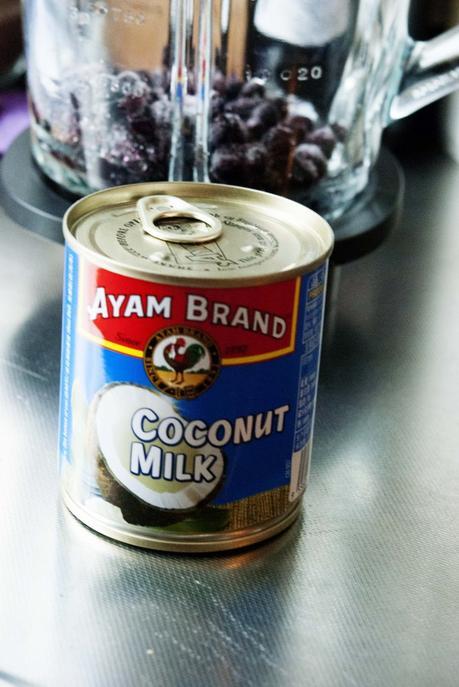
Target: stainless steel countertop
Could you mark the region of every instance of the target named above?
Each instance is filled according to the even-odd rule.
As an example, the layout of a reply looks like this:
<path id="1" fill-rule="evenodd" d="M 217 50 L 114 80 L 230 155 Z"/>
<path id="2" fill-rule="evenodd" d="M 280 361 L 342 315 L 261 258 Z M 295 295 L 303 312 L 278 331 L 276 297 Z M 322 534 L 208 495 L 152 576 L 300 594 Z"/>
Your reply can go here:
<path id="1" fill-rule="evenodd" d="M 265 544 L 234 554 L 193 557 L 141 551 L 106 540 L 80 525 L 60 504 L 56 468 L 62 247 L 29 232 L 0 215 L 0 409 L 1 452 L 0 457 L 0 685 L 87 687 L 193 686 L 334 687 L 451 687 L 459 684 L 459 552 L 458 529 L 459 495 L 459 167 L 444 159 L 421 159 L 407 171 L 407 197 L 400 227 L 378 251 L 343 267 L 335 312 L 329 316 L 323 357 L 312 469 L 304 516 L 288 532 Z"/>

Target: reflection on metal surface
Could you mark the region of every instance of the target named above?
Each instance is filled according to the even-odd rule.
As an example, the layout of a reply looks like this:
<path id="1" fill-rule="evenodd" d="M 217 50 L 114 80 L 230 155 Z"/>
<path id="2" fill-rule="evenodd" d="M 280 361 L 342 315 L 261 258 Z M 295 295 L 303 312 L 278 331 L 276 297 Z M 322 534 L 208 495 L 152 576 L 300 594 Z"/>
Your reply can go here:
<path id="1" fill-rule="evenodd" d="M 59 533 L 62 538 L 62 543 L 66 548 L 74 546 L 84 546 L 85 550 L 89 548 L 103 556 L 109 554 L 112 558 L 116 557 L 120 560 L 124 557 L 131 560 L 133 556 L 140 556 L 139 560 L 164 559 L 184 560 L 188 566 L 192 561 L 197 561 L 197 566 L 201 565 L 200 561 L 205 561 L 208 567 L 238 570 L 259 561 L 264 565 L 268 563 L 270 557 L 295 546 L 301 525 L 301 518 L 295 522 L 284 532 L 270 540 L 236 551 L 196 554 L 192 556 L 167 552 L 142 550 L 132 546 L 116 542 L 95 532 L 91 529 L 81 524 L 66 508 L 62 508 L 63 524 Z"/>
<path id="2" fill-rule="evenodd" d="M 15 687 L 36 687 L 36 684 L 28 681 L 23 680 L 19 677 L 2 671 L 0 671 L 0 685 L 12 685 Z"/>
<path id="3" fill-rule="evenodd" d="M 55 569 L 59 576 L 54 581 L 56 588 L 63 591 L 67 602 L 55 605 L 53 635 L 65 643 L 66 634 L 79 620 L 83 609 L 94 609 L 98 618 L 104 618 L 107 627 L 113 627 L 118 617 L 131 618 L 132 622 L 116 624 L 116 632 L 109 637 L 101 636 L 99 624 L 85 623 L 85 644 L 96 642 L 98 648 L 96 665 L 118 676 L 118 684 L 128 684 L 132 665 L 112 647 L 130 646 L 140 674 L 148 670 L 153 655 L 159 684 L 167 683 L 174 665 L 185 671 L 187 662 L 202 667 L 207 675 L 216 670 L 215 680 L 220 684 L 241 684 L 245 673 L 240 664 L 240 657 L 245 654 L 252 670 L 260 674 L 260 679 L 267 680 L 273 672 L 281 681 L 288 673 L 269 652 L 265 644 L 268 636 L 256 620 L 244 615 L 250 598 L 265 599 L 264 621 L 271 643 L 283 626 L 282 598 L 296 557 L 299 525 L 295 525 L 284 534 L 269 542 L 235 554 L 210 554 L 191 557 L 174 554 L 144 551 L 111 542 L 84 527 L 66 512 L 57 533 Z M 85 684 L 82 671 L 79 684 Z M 243 684 L 257 684 L 251 679 Z"/>

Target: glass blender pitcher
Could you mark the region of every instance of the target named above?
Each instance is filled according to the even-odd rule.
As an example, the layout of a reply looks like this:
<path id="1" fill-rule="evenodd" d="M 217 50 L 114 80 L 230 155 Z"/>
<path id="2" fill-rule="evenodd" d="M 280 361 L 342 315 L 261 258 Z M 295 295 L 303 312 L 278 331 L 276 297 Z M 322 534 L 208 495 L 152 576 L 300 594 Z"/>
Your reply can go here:
<path id="1" fill-rule="evenodd" d="M 141 181 L 190 179 L 242 185 L 286 195 L 312 207 L 331 219 L 339 217 L 364 187 L 378 155 L 382 131 L 387 124 L 410 113 L 459 87 L 459 27 L 427 43 L 414 42 L 407 33 L 409 0 L 233 0 L 23 0 L 33 156 L 45 175 L 65 189 L 79 195 L 112 185 Z"/>

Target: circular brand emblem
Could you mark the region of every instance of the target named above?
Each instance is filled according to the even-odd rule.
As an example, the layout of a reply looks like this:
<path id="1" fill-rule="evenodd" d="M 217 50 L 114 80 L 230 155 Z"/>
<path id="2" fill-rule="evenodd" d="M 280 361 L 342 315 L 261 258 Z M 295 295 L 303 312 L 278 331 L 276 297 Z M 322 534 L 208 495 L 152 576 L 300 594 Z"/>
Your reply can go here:
<path id="1" fill-rule="evenodd" d="M 152 383 L 162 392 L 178 399 L 191 399 L 197 397 L 212 385 L 220 369 L 220 357 L 218 349 L 213 340 L 206 334 L 198 330 L 183 326 L 176 326 L 162 329 L 155 333 L 147 343 L 144 353 L 144 363 L 147 374 Z"/>

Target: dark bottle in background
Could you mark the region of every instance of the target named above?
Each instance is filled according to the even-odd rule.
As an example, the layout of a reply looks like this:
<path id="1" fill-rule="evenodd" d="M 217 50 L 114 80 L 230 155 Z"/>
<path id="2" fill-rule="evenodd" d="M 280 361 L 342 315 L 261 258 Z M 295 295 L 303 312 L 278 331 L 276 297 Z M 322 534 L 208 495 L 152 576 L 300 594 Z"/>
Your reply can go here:
<path id="1" fill-rule="evenodd" d="M 21 56 L 22 48 L 21 15 L 20 4 L 20 0 L 0 0 L 0 89 L 9 85 L 15 74 L 15 68 Z"/>

